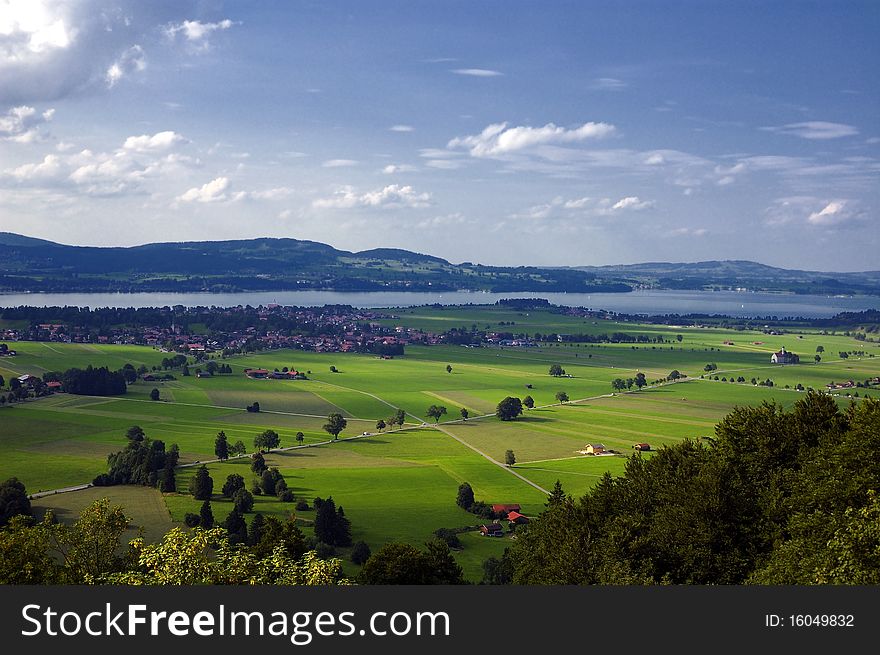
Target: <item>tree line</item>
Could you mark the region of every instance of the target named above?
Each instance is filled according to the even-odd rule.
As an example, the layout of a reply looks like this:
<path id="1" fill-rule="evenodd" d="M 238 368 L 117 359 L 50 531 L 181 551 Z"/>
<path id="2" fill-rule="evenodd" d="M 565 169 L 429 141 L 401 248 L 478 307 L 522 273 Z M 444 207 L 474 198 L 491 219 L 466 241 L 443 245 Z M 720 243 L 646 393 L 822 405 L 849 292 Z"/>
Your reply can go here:
<path id="1" fill-rule="evenodd" d="M 880 584 L 880 503 L 876 494 L 880 477 L 880 401 L 868 399 L 842 410 L 828 394 L 809 393 L 788 412 L 776 403 L 736 408 L 717 425 L 715 438 L 689 439 L 661 449 L 651 459 L 635 454 L 628 461 L 623 476 L 614 478 L 607 474 L 596 487 L 578 500 L 566 495 L 558 481 L 543 513 L 517 534 L 517 539 L 501 559 L 490 560 L 484 568 L 487 582 L 528 584 Z"/>

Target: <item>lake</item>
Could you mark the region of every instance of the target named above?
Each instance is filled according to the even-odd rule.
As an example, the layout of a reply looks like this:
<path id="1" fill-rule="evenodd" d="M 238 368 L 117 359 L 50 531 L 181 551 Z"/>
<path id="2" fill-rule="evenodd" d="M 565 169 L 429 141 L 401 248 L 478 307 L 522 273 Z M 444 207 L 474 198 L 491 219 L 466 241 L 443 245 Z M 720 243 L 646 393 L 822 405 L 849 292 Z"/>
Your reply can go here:
<path id="1" fill-rule="evenodd" d="M 447 305 L 474 304 L 493 304 L 500 298 L 544 298 L 556 305 L 584 307 L 633 314 L 685 314 L 689 313 L 718 314 L 740 317 L 762 316 L 824 318 L 845 311 L 861 311 L 867 309 L 880 309 L 880 296 L 830 296 L 718 291 L 639 290 L 628 293 L 583 294 L 573 293 L 557 293 L 423 292 L 342 292 L 313 290 L 307 291 L 212 293 L 34 293 L 0 294 L 0 307 L 13 307 L 22 305 L 41 306 L 117 307 L 206 306 L 228 307 L 242 305 L 258 306 L 275 303 L 283 305 L 312 306 L 340 304 L 363 308 L 418 306 L 437 303 Z"/>

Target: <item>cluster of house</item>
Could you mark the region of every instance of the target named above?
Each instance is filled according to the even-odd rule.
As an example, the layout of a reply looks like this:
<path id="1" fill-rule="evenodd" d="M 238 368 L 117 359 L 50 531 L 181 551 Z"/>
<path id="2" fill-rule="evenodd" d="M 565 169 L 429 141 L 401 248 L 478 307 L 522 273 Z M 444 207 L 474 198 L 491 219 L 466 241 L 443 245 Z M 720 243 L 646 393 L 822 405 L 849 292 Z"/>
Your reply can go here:
<path id="1" fill-rule="evenodd" d="M 504 533 L 504 528 L 500 520 L 507 520 L 508 525 L 526 524 L 529 522 L 529 518 L 520 513 L 521 507 L 519 504 L 493 504 L 492 509 L 494 513 L 502 518 L 496 519 L 491 522 L 483 523 L 479 528 L 481 535 L 491 537 L 503 537 Z"/>
<path id="2" fill-rule="evenodd" d="M 23 374 L 16 378 L 21 385 L 23 387 L 31 389 L 35 387 L 44 386 L 48 389 L 54 391 L 61 391 L 63 385 L 61 382 L 53 381 L 44 383 L 41 377 L 29 374 Z"/>
<path id="3" fill-rule="evenodd" d="M 371 311 L 348 308 L 293 308 L 273 304 L 258 309 L 253 324 L 242 329 L 205 335 L 191 334 L 173 322 L 170 326 L 123 326 L 111 328 L 104 334 L 99 334 L 91 327 L 49 323 L 35 324 L 27 329 L 5 329 L 0 338 L 9 341 L 45 341 L 67 343 L 103 343 L 123 345 L 149 345 L 167 352 L 181 352 L 196 355 L 227 350 L 292 348 L 318 352 L 336 352 L 369 351 L 377 345 L 394 346 L 416 343 L 431 345 L 445 342 L 443 336 L 409 328 L 390 329 L 379 324 L 376 320 L 392 316 Z M 308 327 L 302 330 L 294 329 L 284 331 L 277 329 L 278 319 L 289 320 L 292 325 Z M 233 314 L 243 308 L 217 308 L 218 313 Z M 275 321 L 275 327 L 261 326 L 261 321 L 268 321 L 270 317 Z"/>
<path id="4" fill-rule="evenodd" d="M 863 384 L 850 380 L 842 382 L 835 382 L 833 381 L 826 385 L 825 385 L 828 390 L 847 389 L 864 386 L 867 387 L 880 385 L 880 377 L 876 377 L 865 380 Z"/>
<path id="5" fill-rule="evenodd" d="M 287 380 L 303 380 L 307 379 L 306 374 L 294 369 L 290 369 L 286 371 L 270 371 L 267 369 L 261 369 L 245 368 L 244 373 L 249 379 L 264 379 Z"/>

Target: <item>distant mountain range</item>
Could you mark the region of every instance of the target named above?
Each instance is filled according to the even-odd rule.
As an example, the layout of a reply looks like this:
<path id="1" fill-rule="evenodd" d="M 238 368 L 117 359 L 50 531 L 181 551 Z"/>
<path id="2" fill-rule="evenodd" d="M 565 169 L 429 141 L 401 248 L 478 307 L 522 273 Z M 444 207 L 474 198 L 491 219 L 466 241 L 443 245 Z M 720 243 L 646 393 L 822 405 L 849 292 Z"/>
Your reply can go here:
<path id="1" fill-rule="evenodd" d="M 712 261 L 693 263 L 652 263 L 606 266 L 562 267 L 502 267 L 468 263 L 454 264 L 442 258 L 395 248 L 381 248 L 356 252 L 343 251 L 323 243 L 293 239 L 263 238 L 245 240 L 156 243 L 130 247 L 103 247 L 71 246 L 0 231 L 0 291 L 66 292 L 201 291 L 215 292 L 320 289 L 355 291 L 398 290 L 421 291 L 482 290 L 501 292 L 620 292 L 640 288 L 688 289 L 733 288 L 827 294 L 880 294 L 880 271 L 857 273 L 830 273 L 781 269 L 747 261 Z"/>

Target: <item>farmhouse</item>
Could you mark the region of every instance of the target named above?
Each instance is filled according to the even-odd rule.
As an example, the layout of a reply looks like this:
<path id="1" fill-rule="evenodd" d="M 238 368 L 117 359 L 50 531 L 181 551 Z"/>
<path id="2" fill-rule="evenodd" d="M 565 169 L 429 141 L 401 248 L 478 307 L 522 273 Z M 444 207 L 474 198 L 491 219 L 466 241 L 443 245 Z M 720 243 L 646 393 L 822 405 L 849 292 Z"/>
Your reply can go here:
<path id="1" fill-rule="evenodd" d="M 799 364 L 799 355 L 789 352 L 787 352 L 783 346 L 780 351 L 776 352 L 771 355 L 771 363 L 776 364 Z"/>
<path id="2" fill-rule="evenodd" d="M 264 379 L 268 377 L 269 371 L 265 369 L 245 369 L 244 373 L 248 378 L 255 379 Z"/>
<path id="3" fill-rule="evenodd" d="M 580 451 L 580 454 L 589 455 L 599 455 L 608 452 L 606 446 L 600 443 L 596 443 L 594 444 L 588 444 Z"/>
<path id="4" fill-rule="evenodd" d="M 647 443 L 637 443 L 632 446 L 634 450 L 641 451 L 649 451 L 651 450 L 651 446 Z"/>
<path id="5" fill-rule="evenodd" d="M 498 537 L 503 537 L 503 527 L 498 523 L 488 523 L 480 526 L 480 531 L 483 536 Z"/>
<path id="6" fill-rule="evenodd" d="M 24 374 L 17 378 L 20 383 L 25 386 L 32 387 L 39 383 L 42 380 L 38 377 L 33 375 L 28 374 Z"/>
<path id="7" fill-rule="evenodd" d="M 518 512 L 521 510 L 521 506 L 518 504 L 493 504 L 492 507 L 493 512 L 499 515 L 509 514 L 511 512 Z"/>
<path id="8" fill-rule="evenodd" d="M 529 522 L 529 518 L 525 516 L 516 511 L 512 511 L 508 513 L 507 518 L 510 523 L 521 524 L 525 524 Z"/>

